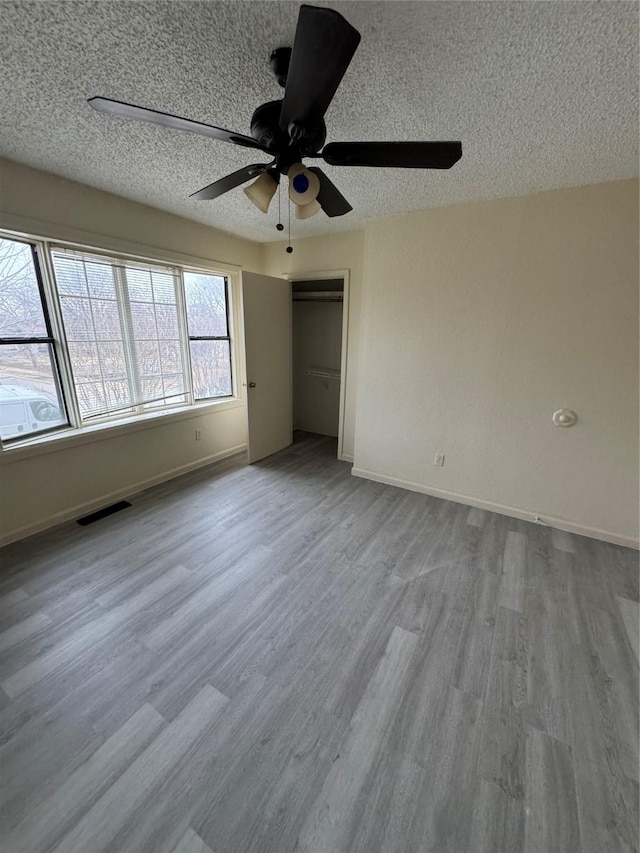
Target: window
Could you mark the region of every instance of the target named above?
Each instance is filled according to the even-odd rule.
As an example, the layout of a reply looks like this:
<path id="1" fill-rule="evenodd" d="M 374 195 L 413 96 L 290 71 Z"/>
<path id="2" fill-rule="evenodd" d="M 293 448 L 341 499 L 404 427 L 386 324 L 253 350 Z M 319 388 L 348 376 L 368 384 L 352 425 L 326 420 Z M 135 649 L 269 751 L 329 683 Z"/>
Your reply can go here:
<path id="1" fill-rule="evenodd" d="M 82 420 L 117 412 L 131 412 L 148 403 L 186 403 L 189 384 L 181 352 L 181 304 L 179 298 L 179 270 L 131 263 L 64 250 L 54 249 L 52 258 L 68 350 Z"/>
<path id="2" fill-rule="evenodd" d="M 194 396 L 199 400 L 214 397 L 230 395 L 232 390 L 231 355 L 228 316 L 228 301 L 227 282 L 224 277 L 185 271 L 184 276 L 185 296 L 187 313 Z"/>
<path id="3" fill-rule="evenodd" d="M 42 284 L 42 278 L 36 249 L 33 244 L 0 237 L 0 438 L 5 441 L 24 438 L 69 424 L 60 388 L 56 350 Z"/>
<path id="4" fill-rule="evenodd" d="M 0 237 L 0 439 L 14 442 L 42 431 L 111 420 L 233 395 L 228 279 L 222 275 L 155 263 L 142 262 L 41 242 L 7 238 Z M 38 258 L 46 258 L 42 268 Z"/>

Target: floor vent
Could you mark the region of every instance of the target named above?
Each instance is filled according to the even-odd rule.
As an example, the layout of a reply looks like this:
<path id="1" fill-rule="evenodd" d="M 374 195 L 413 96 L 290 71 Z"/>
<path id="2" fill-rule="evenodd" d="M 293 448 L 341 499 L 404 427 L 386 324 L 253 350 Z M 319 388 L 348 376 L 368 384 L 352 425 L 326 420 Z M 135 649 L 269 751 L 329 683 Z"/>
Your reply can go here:
<path id="1" fill-rule="evenodd" d="M 76 520 L 79 525 L 85 526 L 104 518 L 119 511 L 131 506 L 130 502 L 122 500 L 91 513 Z"/>

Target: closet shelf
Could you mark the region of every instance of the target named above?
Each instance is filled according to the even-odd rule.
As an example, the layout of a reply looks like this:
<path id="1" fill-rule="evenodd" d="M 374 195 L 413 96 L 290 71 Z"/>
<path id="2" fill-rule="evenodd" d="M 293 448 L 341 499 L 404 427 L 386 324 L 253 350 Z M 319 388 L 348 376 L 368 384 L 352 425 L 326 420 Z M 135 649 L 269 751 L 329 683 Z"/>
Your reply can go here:
<path id="1" fill-rule="evenodd" d="M 336 369 L 321 367 L 316 367 L 314 366 L 309 368 L 302 368 L 299 372 L 303 374 L 313 376 L 331 379 L 340 379 L 340 370 Z"/>
<path id="2" fill-rule="evenodd" d="M 292 295 L 293 301 L 333 302 L 343 302 L 343 291 L 311 291 L 304 292 L 298 291 L 294 291 Z"/>

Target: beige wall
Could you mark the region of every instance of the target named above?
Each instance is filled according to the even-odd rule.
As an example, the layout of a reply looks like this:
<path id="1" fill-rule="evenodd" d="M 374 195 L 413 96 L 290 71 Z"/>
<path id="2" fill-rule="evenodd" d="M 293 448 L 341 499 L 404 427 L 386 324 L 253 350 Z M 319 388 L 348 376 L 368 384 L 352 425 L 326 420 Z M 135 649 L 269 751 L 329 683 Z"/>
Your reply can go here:
<path id="1" fill-rule="evenodd" d="M 360 474 L 498 509 L 625 542 L 638 540 L 638 182 L 626 181 L 422 212 L 375 221 L 363 231 L 295 241 L 293 255 L 285 254 L 284 243 L 260 245 L 227 235 L 202 225 L 8 161 L 0 161 L 0 227 L 122 251 L 181 261 L 207 260 L 277 275 L 349 269 L 350 285 L 344 452 Z M 245 412 L 243 404 L 187 418 L 137 426 L 133 432 L 102 433 L 99 439 L 30 458 L 0 461 L 0 542 L 15 538 L 177 472 L 197 466 L 245 445 Z M 578 426 L 564 431 L 551 425 L 551 413 L 560 406 L 576 409 Z M 435 452 L 447 454 L 444 468 L 432 466 Z M 203 431 L 203 442 L 194 442 L 196 427 Z"/>
<path id="2" fill-rule="evenodd" d="M 559 526 L 627 542 L 638 540 L 638 181 L 624 181 L 423 212 L 375 221 L 366 228 L 365 280 L 355 442 L 355 470 L 369 476 L 483 504 L 493 504 L 529 518 L 536 515 Z M 551 414 L 561 406 L 577 411 L 579 422 L 567 430 L 552 426 Z M 443 469 L 432 465 L 435 452 L 447 454 Z"/>
<path id="3" fill-rule="evenodd" d="M 101 433 L 100 440 L 28 458 L 0 460 L 0 543 L 11 540 L 101 505 L 108 499 L 123 495 L 241 448 L 246 442 L 246 412 L 242 403 L 233 408 L 223 407 L 180 420 L 166 419 L 125 434 Z M 54 239 L 69 240 L 106 249 L 180 261 L 210 261 L 259 270 L 263 261 L 261 245 L 227 235 L 212 228 L 6 160 L 0 160 L 0 227 Z M 202 441 L 195 442 L 195 428 L 202 430 Z"/>
<path id="4" fill-rule="evenodd" d="M 153 256 L 160 259 L 169 252 L 173 257 L 185 256 L 245 267 L 259 272 L 262 264 L 262 248 L 260 244 L 233 236 L 201 224 L 51 174 L 0 158 L 0 227 L 24 231 L 54 239 L 75 241 L 88 245 L 93 243 L 100 248 L 134 252 L 136 247 L 157 249 Z"/>
<path id="5" fill-rule="evenodd" d="M 333 270 L 349 270 L 350 280 L 348 339 L 348 356 L 347 360 L 344 437 L 343 451 L 345 458 L 353 459 L 354 449 L 356 392 L 358 379 L 358 356 L 360 344 L 360 320 L 363 282 L 363 260 L 364 232 L 347 231 L 340 234 L 294 241 L 294 253 L 286 254 L 284 242 L 264 244 L 264 273 L 276 276 L 297 273 L 327 272 Z"/>

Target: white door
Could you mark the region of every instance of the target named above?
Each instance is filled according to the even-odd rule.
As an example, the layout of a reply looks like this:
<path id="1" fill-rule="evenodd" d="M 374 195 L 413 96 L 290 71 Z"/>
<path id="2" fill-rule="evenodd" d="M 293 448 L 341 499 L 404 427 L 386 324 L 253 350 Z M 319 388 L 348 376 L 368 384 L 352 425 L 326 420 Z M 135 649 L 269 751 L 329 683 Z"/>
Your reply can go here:
<path id="1" fill-rule="evenodd" d="M 243 272 L 242 279 L 247 395 L 247 425 L 248 460 L 251 464 L 292 444 L 292 366 L 291 343 L 291 283 L 285 280 L 257 274 Z"/>

